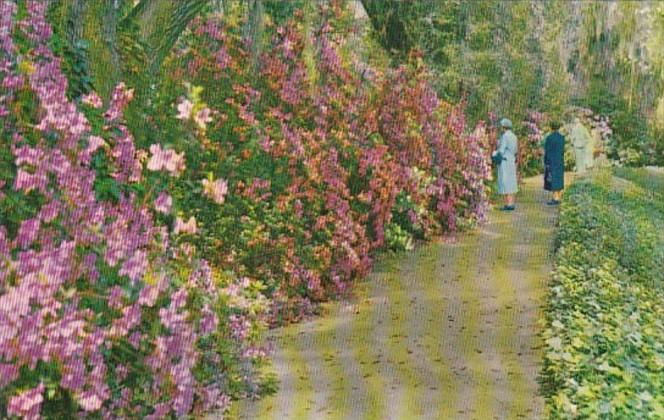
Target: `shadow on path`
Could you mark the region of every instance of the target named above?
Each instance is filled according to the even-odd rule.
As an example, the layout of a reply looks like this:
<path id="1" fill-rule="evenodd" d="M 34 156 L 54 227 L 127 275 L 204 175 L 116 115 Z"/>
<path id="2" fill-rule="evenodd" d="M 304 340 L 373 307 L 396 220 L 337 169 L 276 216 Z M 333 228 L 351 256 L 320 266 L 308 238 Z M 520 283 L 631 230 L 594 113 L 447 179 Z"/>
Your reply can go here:
<path id="1" fill-rule="evenodd" d="M 230 417 L 242 419 L 406 419 L 414 418 L 469 419 L 538 418 L 543 416 L 543 401 L 538 391 L 537 377 L 540 369 L 541 345 L 537 333 L 550 265 L 550 254 L 557 209 L 546 207 L 540 177 L 525 180 L 515 213 L 491 212 L 489 223 L 453 242 L 442 241 L 425 245 L 411 253 L 384 258 L 367 281 L 359 283 L 354 301 L 326 305 L 324 317 L 276 331 L 274 369 L 280 381 L 279 392 L 260 401 L 242 402 L 235 407 Z"/>

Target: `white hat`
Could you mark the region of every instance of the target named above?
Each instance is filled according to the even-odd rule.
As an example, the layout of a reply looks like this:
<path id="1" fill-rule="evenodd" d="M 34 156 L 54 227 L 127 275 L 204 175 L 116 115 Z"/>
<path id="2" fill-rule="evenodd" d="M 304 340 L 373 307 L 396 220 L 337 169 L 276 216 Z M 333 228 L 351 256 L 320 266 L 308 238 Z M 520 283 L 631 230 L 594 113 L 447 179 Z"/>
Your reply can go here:
<path id="1" fill-rule="evenodd" d="M 511 129 L 512 127 L 512 123 L 509 119 L 503 118 L 500 122 L 501 127 L 503 127 Z"/>

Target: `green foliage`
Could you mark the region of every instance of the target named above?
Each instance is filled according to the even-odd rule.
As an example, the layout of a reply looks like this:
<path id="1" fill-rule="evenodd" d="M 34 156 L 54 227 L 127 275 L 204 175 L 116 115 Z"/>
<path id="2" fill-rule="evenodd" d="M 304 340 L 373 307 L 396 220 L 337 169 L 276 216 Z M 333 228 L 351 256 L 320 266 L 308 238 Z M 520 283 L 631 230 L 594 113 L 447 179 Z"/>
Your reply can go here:
<path id="1" fill-rule="evenodd" d="M 524 120 L 528 110 L 551 108 L 558 113 L 564 108 L 565 79 L 556 70 L 558 57 L 550 43 L 545 38 L 547 32 L 538 18 L 549 11 L 549 7 L 530 2 L 506 2 L 491 0 L 470 2 L 455 0 L 439 2 L 363 1 L 374 28 L 374 35 L 387 50 L 391 51 L 396 61 L 402 61 L 413 48 L 421 50 L 427 63 L 435 72 L 434 84 L 442 97 L 451 102 L 467 99 L 469 117 L 474 120 L 485 119 L 488 112 L 509 116 L 514 121 Z M 554 17 L 552 12 L 549 18 L 553 22 Z"/>
<path id="2" fill-rule="evenodd" d="M 656 194 L 664 195 L 664 174 L 643 168 L 637 169 L 617 167 L 613 169 L 615 175 L 633 182 L 646 191 L 650 191 Z"/>
<path id="3" fill-rule="evenodd" d="M 568 191 L 562 213 L 557 241 L 556 268 L 551 285 L 547 313 L 547 327 L 543 333 L 546 344 L 544 382 L 548 407 L 553 418 L 661 418 L 664 413 L 664 308 L 661 303 L 664 298 L 664 273 L 661 269 L 661 262 L 664 258 L 664 239 L 659 233 L 664 227 L 664 209 L 661 204 L 662 197 L 628 184 L 618 189 L 608 172 L 598 179 L 579 182 Z"/>
<path id="4" fill-rule="evenodd" d="M 89 52 L 90 46 L 89 42 L 80 38 L 77 33 L 80 17 L 80 7 L 63 0 L 50 3 L 49 12 L 49 21 L 58 23 L 53 26 L 54 35 L 51 41 L 51 47 L 55 54 L 63 58 L 63 72 L 67 75 L 69 82 L 67 94 L 71 98 L 77 98 L 91 91 L 93 87 Z"/>

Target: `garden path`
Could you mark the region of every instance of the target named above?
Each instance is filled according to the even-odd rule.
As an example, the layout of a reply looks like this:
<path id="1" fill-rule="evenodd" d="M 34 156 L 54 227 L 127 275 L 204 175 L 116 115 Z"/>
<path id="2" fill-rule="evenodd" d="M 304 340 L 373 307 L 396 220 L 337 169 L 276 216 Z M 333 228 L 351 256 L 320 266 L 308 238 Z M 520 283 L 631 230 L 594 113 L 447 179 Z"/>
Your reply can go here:
<path id="1" fill-rule="evenodd" d="M 539 395 L 537 381 L 541 358 L 538 321 L 545 296 L 553 234 L 557 211 L 544 205 L 546 199 L 540 177 L 527 179 L 519 196 L 515 213 L 491 212 L 489 223 L 455 241 L 442 241 L 425 245 L 408 254 L 384 258 L 367 281 L 359 284 L 352 302 L 328 304 L 323 317 L 275 331 L 274 369 L 280 383 L 278 392 L 261 400 L 237 404 L 230 418 L 251 419 L 342 419 L 431 418 L 450 419 L 537 418 L 542 416 L 543 400 Z"/>

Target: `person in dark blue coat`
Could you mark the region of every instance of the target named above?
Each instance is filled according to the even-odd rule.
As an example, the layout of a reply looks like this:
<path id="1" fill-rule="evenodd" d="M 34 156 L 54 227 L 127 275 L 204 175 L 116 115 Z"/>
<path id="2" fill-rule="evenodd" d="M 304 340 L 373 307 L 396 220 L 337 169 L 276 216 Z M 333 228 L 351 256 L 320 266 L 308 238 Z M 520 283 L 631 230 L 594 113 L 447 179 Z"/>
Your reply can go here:
<path id="1" fill-rule="evenodd" d="M 556 121 L 551 121 L 550 126 L 552 132 L 545 138 L 544 145 L 544 164 L 545 168 L 544 181 L 544 190 L 553 192 L 552 199 L 546 204 L 553 205 L 558 205 L 561 201 L 562 190 L 564 189 L 564 165 L 565 137 L 558 132 L 561 124 Z"/>

